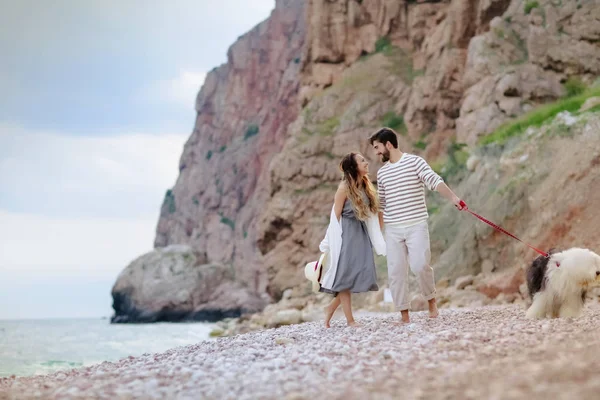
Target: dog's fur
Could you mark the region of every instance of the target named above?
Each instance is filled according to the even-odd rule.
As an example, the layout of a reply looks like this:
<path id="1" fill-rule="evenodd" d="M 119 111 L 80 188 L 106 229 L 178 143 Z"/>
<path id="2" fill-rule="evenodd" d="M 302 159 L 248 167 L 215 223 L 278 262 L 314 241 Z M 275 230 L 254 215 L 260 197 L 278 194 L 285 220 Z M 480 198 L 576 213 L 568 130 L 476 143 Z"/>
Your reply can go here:
<path id="1" fill-rule="evenodd" d="M 561 252 L 550 249 L 548 257 L 542 256 L 536 258 L 527 270 L 527 284 L 532 301 L 531 305 L 527 311 L 526 316 L 533 319 L 577 317 L 581 314 L 585 301 L 587 288 L 594 283 L 600 283 L 600 256 L 590 250 L 581 248 L 572 248 Z"/>

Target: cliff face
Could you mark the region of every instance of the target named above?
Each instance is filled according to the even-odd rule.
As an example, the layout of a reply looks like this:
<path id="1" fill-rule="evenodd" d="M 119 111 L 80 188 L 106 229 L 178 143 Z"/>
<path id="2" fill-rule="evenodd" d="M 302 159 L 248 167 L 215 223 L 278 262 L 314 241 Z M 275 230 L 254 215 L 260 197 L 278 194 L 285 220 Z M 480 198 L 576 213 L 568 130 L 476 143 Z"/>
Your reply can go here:
<path id="1" fill-rule="evenodd" d="M 478 190 L 483 181 L 475 179 L 475 160 L 468 171 L 464 163 L 469 153 L 477 153 L 479 141 L 505 123 L 541 105 L 560 98 L 579 85 L 591 83 L 600 72 L 600 1 L 442 0 L 405 1 L 399 0 L 279 0 L 270 18 L 239 39 L 229 50 L 227 63 L 210 72 L 197 98 L 197 121 L 181 157 L 179 179 L 167 193 L 157 227 L 156 248 L 178 243 L 190 245 L 199 264 L 213 263 L 229 266 L 237 283 L 243 285 L 253 297 L 268 301 L 280 298 L 285 289 L 303 287 L 303 264 L 316 258 L 326 227 L 339 175 L 337 164 L 346 151 L 359 150 L 371 160 L 373 179 L 380 164 L 366 144 L 367 136 L 383 124 L 399 131 L 401 149 L 425 156 L 457 189 L 457 193 L 498 218 L 495 222 L 509 222 L 509 228 L 524 228 L 512 221 L 521 211 L 497 213 L 502 196 L 488 198 Z M 499 251 L 498 244 L 508 243 L 486 231 L 483 235 L 460 231 L 444 209 L 434 194 L 431 199 L 431 230 L 436 277 L 450 279 L 480 270 L 514 265 L 524 253 Z M 485 179 L 500 180 L 497 174 Z"/>
<path id="2" fill-rule="evenodd" d="M 493 145 L 475 149 L 459 182 L 453 185 L 457 193 L 463 194 L 471 209 L 500 224 L 524 240 L 541 249 L 579 247 L 600 249 L 600 227 L 597 223 L 597 211 L 600 206 L 600 192 L 596 189 L 600 181 L 600 107 L 594 110 L 562 114 L 550 119 L 541 128 L 529 128 L 526 134 L 512 139 L 501 146 Z M 495 230 L 466 212 L 459 212 L 450 204 L 437 205 L 435 194 L 429 201 L 431 209 L 430 231 L 435 274 L 437 282 L 437 302 L 440 308 L 495 305 L 511 302 L 525 308 L 529 298 L 524 280 L 524 268 L 538 255 L 525 245 Z M 280 301 L 249 317 L 220 322 L 214 334 L 227 336 L 255 330 L 308 321 L 323 321 L 323 308 L 330 302 L 331 297 L 322 293 L 310 294 L 310 285 L 305 284 L 285 291 Z M 375 294 L 356 294 L 352 301 L 359 317 L 362 310 L 379 312 L 393 311 L 393 303 L 383 303 L 384 296 L 382 291 Z M 427 310 L 427 302 L 420 294 L 412 293 L 411 308 L 415 311 Z M 382 288 L 387 284 L 385 259 L 378 259 L 378 280 Z M 600 296 L 600 287 L 588 292 L 588 296 L 596 302 Z M 418 293 L 418 282 L 410 282 L 411 289 Z M 595 97 L 592 104 L 600 104 L 600 97 Z M 600 95 L 599 87 L 595 95 Z"/>
<path id="3" fill-rule="evenodd" d="M 309 4 L 309 24 L 303 80 L 302 101 L 305 102 L 321 89 L 335 83 L 347 66 L 358 60 L 361 55 L 385 48 L 390 43 L 403 50 L 406 59 L 399 67 L 410 74 L 404 83 L 408 88 L 400 95 L 401 100 L 393 109 L 404 117 L 408 133 L 412 138 L 419 138 L 423 133 L 440 132 L 452 133 L 459 113 L 460 102 L 463 92 L 463 76 L 470 39 L 477 33 L 487 30 L 491 19 L 504 13 L 509 6 L 510 0 L 485 1 L 469 0 L 441 1 L 437 0 L 419 2 L 386 0 L 362 1 L 350 0 L 333 2 L 322 0 L 311 0 Z"/>
<path id="4" fill-rule="evenodd" d="M 467 61 L 463 83 L 465 91 L 460 109 L 460 115 L 457 121 L 457 139 L 473 146 L 479 137 L 493 131 L 503 123 L 531 109 L 535 106 L 566 94 L 561 83 L 574 76 L 579 77 L 585 82 L 592 82 L 600 72 L 600 48 L 597 43 L 600 32 L 600 10 L 598 1 L 579 2 L 575 1 L 560 2 L 546 1 L 524 3 L 513 1 L 503 17 L 493 20 L 490 32 L 474 38 L 469 44 Z"/>
<path id="5" fill-rule="evenodd" d="M 228 62 L 209 73 L 196 101 L 197 118 L 194 129 L 184 148 L 180 163 L 180 175 L 175 185 L 166 195 L 157 228 L 155 247 L 163 247 L 172 244 L 190 244 L 201 261 L 229 265 L 235 270 L 235 279 L 244 282 L 256 292 L 263 292 L 266 284 L 260 272 L 260 259 L 256 251 L 256 221 L 269 196 L 269 164 L 274 155 L 281 150 L 286 139 L 286 126 L 296 118 L 299 108 L 297 104 L 302 51 L 305 36 L 304 5 L 302 1 L 278 0 L 275 9 L 269 18 L 241 37 L 228 51 Z"/>
<path id="6" fill-rule="evenodd" d="M 502 124 L 540 105 L 567 95 L 569 79 L 589 84 L 598 75 L 600 48 L 595 38 L 600 32 L 599 1 L 577 2 L 468 1 L 463 0 L 424 2 L 372 1 L 336 1 L 312 0 L 309 4 L 308 34 L 302 71 L 300 100 L 304 106 L 303 112 L 290 127 L 290 137 L 283 150 L 273 161 L 271 177 L 271 200 L 261 218 L 258 243 L 272 287 L 271 294 L 276 297 L 286 288 L 303 282 L 301 264 L 314 258 L 325 228 L 339 174 L 336 163 L 348 151 L 359 150 L 372 160 L 372 166 L 380 166 L 365 142 L 368 135 L 382 125 L 393 126 L 401 133 L 400 143 L 403 150 L 423 155 L 455 184 L 466 177 L 464 161 L 456 158 L 475 151 L 480 138 L 491 133 Z M 453 230 L 455 236 L 447 237 L 448 226 L 436 222 L 440 217 L 432 214 L 432 233 L 437 276 L 453 280 L 462 274 L 480 271 L 483 260 L 494 265 L 514 265 L 516 259 L 490 251 L 482 255 L 468 249 L 487 245 L 484 238 L 474 239 Z M 481 196 L 475 184 L 457 191 L 460 195 L 477 202 Z M 447 251 L 450 245 L 463 250 L 459 268 L 449 268 L 457 255 Z M 431 203 L 433 211 L 439 207 L 434 194 Z M 462 173 L 452 178 L 452 169 Z M 501 223 L 508 215 L 498 215 Z"/>
<path id="7" fill-rule="evenodd" d="M 297 266 L 313 258 L 326 226 L 336 183 L 339 178 L 337 162 L 347 151 L 360 150 L 379 167 L 366 143 L 367 136 L 381 125 L 393 126 L 402 133 L 401 146 L 404 150 L 422 152 L 428 157 L 436 157 L 444 151 L 455 134 L 455 126 L 463 93 L 463 79 L 470 38 L 477 32 L 485 30 L 492 18 L 502 14 L 510 2 L 487 2 L 468 1 L 409 3 L 385 0 L 364 2 L 311 0 L 308 7 L 309 23 L 301 81 L 300 100 L 304 106 L 303 112 L 290 127 L 291 138 L 273 163 L 271 200 L 259 224 L 259 249 L 265 256 L 264 261 L 272 286 L 271 294 L 276 297 L 292 282 L 300 283 L 303 278 Z M 297 268 L 280 268 L 287 263 Z"/>

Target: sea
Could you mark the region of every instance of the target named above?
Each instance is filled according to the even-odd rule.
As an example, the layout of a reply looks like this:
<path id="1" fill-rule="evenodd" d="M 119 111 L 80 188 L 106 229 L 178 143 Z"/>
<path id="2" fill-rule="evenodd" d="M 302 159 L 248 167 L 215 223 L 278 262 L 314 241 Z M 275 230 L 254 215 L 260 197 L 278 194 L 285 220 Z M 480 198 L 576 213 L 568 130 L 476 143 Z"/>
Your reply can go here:
<path id="1" fill-rule="evenodd" d="M 208 337 L 215 324 L 195 322 L 185 323 L 119 324 L 110 324 L 108 319 L 56 319 L 34 320 L 0 320 L 0 377 L 41 375 L 95 364 L 107 361 L 114 361 L 131 356 L 163 352 L 172 348 L 198 343 L 204 340 L 215 340 Z"/>

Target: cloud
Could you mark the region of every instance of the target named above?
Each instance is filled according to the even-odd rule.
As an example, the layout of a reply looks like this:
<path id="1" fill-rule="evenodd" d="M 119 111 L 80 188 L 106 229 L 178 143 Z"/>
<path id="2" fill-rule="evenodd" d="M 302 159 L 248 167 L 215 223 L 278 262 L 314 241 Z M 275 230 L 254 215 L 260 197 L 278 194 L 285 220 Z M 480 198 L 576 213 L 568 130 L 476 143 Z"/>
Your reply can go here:
<path id="1" fill-rule="evenodd" d="M 237 38 L 268 17 L 274 6 L 274 0 L 222 0 L 216 3 L 208 0 L 180 0 L 172 2 L 133 0 L 79 1 L 57 0 L 48 5 L 32 0 L 20 0 L 4 4 L 0 13 L 0 53 L 4 62 L 0 62 L 0 88 L 5 95 L 0 97 L 0 121 L 13 121 L 32 128 L 49 128 L 70 132 L 128 126 L 144 130 L 162 124 L 163 119 L 168 118 L 191 130 L 194 119 L 194 100 L 203 80 L 204 73 L 226 61 L 227 50 Z M 139 102 L 138 94 L 155 84 L 164 88 L 156 98 L 165 102 Z"/>
<path id="2" fill-rule="evenodd" d="M 20 59 L 46 62 L 37 66 L 63 66 L 73 61 L 77 62 L 86 56 L 102 57 L 108 55 L 130 57 L 133 65 L 149 69 L 148 61 L 159 61 L 163 64 L 192 65 L 207 70 L 225 61 L 226 50 L 238 37 L 269 16 L 275 4 L 274 0 L 234 0 L 221 0 L 217 3 L 207 0 L 179 0 L 171 2 L 149 2 L 144 0 L 88 2 L 74 2 L 70 0 L 54 0 L 51 6 L 41 5 L 35 0 L 22 0 L 5 3 L 0 14 L 0 49 L 7 51 L 7 61 L 14 55 Z M 0 67 L 17 72 L 19 65 L 12 62 L 4 63 Z"/>
<path id="3" fill-rule="evenodd" d="M 156 219 L 127 220 L 85 219 L 64 219 L 0 211 L 0 319 L 83 317 L 111 316 L 111 288 L 120 272 L 133 260 L 152 249 Z"/>
<path id="4" fill-rule="evenodd" d="M 17 125 L 0 124 L 0 293 L 0 318 L 27 318 L 39 316 L 93 316 L 110 314 L 110 288 L 122 269 L 138 256 L 152 250 L 156 224 L 165 190 L 173 185 L 178 174 L 178 162 L 187 135 L 175 134 L 122 133 L 104 137 L 69 136 L 53 132 L 30 131 Z M 45 294 L 53 306 L 43 306 L 38 302 Z M 31 301 L 20 301 L 17 292 Z"/>
<path id="5" fill-rule="evenodd" d="M 142 254 L 152 250 L 156 220 L 152 218 L 125 220 L 121 219 L 67 218 L 49 217 L 31 214 L 0 211 L 0 281 L 5 282 L 13 279 L 19 281 L 36 281 L 48 279 L 72 280 L 83 279 L 114 279 L 126 265 Z"/>
<path id="6" fill-rule="evenodd" d="M 38 278 L 34 274 L 30 279 L 14 278 L 10 277 L 6 280 L 1 279 L 2 272 L 0 270 L 0 319 L 49 318 L 85 318 L 107 316 L 113 315 L 111 293 L 111 289 L 115 279 L 100 280 L 92 278 L 79 277 L 74 279 L 61 277 L 56 278 L 45 276 Z"/>
<path id="7" fill-rule="evenodd" d="M 0 318 L 8 318 L 109 315 L 110 311 L 110 289 L 120 271 L 134 259 L 152 249 L 156 224 L 165 190 L 176 182 L 178 161 L 187 135 L 175 134 L 122 133 L 104 137 L 69 136 L 53 132 L 30 131 L 16 125 L 0 124 L 0 293 Z M 39 304 L 45 295 L 49 305 Z"/>
<path id="8" fill-rule="evenodd" d="M 0 98 L 0 318 L 96 315 L 110 309 L 110 287 L 119 272 L 133 259 L 151 249 L 160 206 L 166 189 L 173 186 L 178 174 L 178 165 L 184 142 L 193 125 L 195 97 L 204 80 L 205 72 L 226 61 L 227 49 L 236 39 L 268 16 L 274 5 L 274 0 L 246 0 L 147 2 L 143 0 L 88 2 L 55 0 L 50 7 L 33 0 L 7 2 L 0 14 L 0 51 L 7 62 L 0 63 L 0 92 L 10 94 Z"/>
<path id="9" fill-rule="evenodd" d="M 195 108 L 196 97 L 206 77 L 206 73 L 183 70 L 177 77 L 165 80 L 160 80 L 150 85 L 142 90 L 140 96 L 140 101 L 152 103 L 163 103 L 168 102 L 193 111 Z"/>
<path id="10" fill-rule="evenodd" d="M 156 222 L 155 218 L 130 220 L 85 218 L 77 219 L 54 218 L 36 215 L 0 211 L 0 319 L 83 317 L 111 316 L 111 288 L 120 272 L 133 260 L 152 249 Z"/>
<path id="11" fill-rule="evenodd" d="M 173 185 L 177 177 L 179 160 L 187 134 L 154 134 L 140 133 L 118 134 L 102 137 L 69 136 L 53 132 L 30 131 L 16 125 L 0 124 L 0 209 L 12 211 L 64 217 L 141 218 L 152 217 L 156 218 L 166 189 Z"/>

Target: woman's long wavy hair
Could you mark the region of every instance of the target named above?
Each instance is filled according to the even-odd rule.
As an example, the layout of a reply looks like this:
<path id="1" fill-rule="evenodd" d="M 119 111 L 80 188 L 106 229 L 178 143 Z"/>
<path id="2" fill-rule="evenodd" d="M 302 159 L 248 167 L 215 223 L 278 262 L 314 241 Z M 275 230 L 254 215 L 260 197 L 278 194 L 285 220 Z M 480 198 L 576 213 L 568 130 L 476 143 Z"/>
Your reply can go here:
<path id="1" fill-rule="evenodd" d="M 356 215 L 357 219 L 364 221 L 372 214 L 376 214 L 379 210 L 379 201 L 374 186 L 365 174 L 361 179 L 359 176 L 358 165 L 355 158 L 357 153 L 352 152 L 344 156 L 340 164 L 340 168 L 343 173 L 343 181 L 346 185 L 348 198 L 351 200 L 352 206 Z M 367 205 L 361 193 L 365 192 L 369 201 Z"/>

